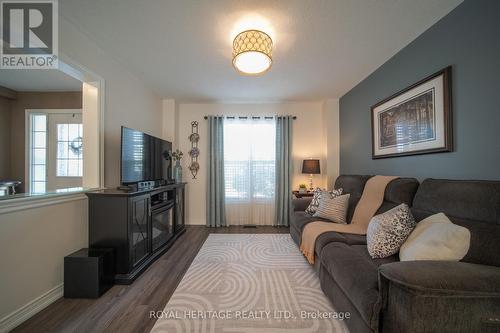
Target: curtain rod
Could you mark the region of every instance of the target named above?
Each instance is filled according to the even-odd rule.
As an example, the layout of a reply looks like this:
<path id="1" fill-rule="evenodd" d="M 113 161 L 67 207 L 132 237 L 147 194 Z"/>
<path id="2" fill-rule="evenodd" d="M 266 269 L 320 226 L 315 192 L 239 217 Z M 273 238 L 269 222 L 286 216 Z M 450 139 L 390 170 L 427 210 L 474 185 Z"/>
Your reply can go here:
<path id="1" fill-rule="evenodd" d="M 274 117 L 272 116 L 263 116 L 265 117 L 257 116 L 253 116 L 247 117 L 249 116 L 237 116 L 239 117 L 231 116 L 223 116 L 227 119 L 237 119 L 235 118 L 242 119 L 250 119 L 248 118 L 255 119 L 262 119 L 260 118 L 267 119 L 274 119 Z M 293 121 L 294 120 L 298 118 L 295 116 L 292 117 Z M 208 119 L 208 116 L 204 116 L 204 119 Z"/>

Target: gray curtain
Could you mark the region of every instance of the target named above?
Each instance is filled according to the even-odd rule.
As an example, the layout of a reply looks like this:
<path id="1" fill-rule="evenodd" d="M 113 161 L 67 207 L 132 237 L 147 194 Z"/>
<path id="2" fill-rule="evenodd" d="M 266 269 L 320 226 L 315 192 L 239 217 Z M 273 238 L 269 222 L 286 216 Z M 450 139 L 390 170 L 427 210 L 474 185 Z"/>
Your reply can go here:
<path id="1" fill-rule="evenodd" d="M 278 116 L 276 119 L 276 169 L 275 208 L 275 226 L 288 226 L 292 210 L 292 176 L 293 172 L 292 159 L 292 140 L 293 116 Z"/>
<path id="2" fill-rule="evenodd" d="M 208 119 L 208 166 L 206 212 L 206 223 L 208 227 L 219 227 L 226 226 L 225 207 L 225 195 L 224 172 L 224 158 L 223 117 L 219 116 L 209 116 Z"/>

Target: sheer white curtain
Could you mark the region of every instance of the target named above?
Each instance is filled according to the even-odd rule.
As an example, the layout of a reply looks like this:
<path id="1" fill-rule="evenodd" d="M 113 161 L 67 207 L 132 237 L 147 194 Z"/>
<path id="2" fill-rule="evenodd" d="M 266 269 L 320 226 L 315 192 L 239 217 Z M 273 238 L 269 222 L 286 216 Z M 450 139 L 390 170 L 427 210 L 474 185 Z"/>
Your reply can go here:
<path id="1" fill-rule="evenodd" d="M 226 119 L 224 123 L 224 168 L 226 215 L 227 225 L 241 225 L 245 224 L 266 225 L 272 225 L 274 218 L 275 194 L 275 148 L 276 124 L 274 119 L 239 119 Z"/>

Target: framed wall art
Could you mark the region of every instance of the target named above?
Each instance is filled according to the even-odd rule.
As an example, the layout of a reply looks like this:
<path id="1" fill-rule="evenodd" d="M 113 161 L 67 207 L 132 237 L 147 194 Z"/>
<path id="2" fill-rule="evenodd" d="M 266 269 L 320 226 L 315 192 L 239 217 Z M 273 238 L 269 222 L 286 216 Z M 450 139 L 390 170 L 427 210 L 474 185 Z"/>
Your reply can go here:
<path id="1" fill-rule="evenodd" d="M 386 99 L 371 107 L 372 135 L 372 159 L 442 152 L 449 152 L 453 150 L 452 135 L 451 77 L 451 67 L 447 67 Z"/>

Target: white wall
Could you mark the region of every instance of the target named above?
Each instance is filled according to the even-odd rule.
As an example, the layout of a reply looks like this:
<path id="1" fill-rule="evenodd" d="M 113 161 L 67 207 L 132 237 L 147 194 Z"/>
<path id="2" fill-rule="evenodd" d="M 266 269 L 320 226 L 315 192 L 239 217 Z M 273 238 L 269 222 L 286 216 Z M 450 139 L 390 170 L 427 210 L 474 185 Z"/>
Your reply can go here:
<path id="1" fill-rule="evenodd" d="M 75 61 L 82 64 L 105 79 L 105 122 L 104 127 L 105 145 L 104 149 L 105 157 L 105 187 L 116 187 L 120 181 L 120 140 L 121 134 L 120 130 L 122 125 L 136 129 L 158 137 L 162 136 L 162 99 L 153 93 L 151 89 L 135 76 L 124 66 L 99 48 L 90 40 L 65 19 L 60 19 L 60 50 Z"/>
<path id="2" fill-rule="evenodd" d="M 5 317 L 63 283 L 63 257 L 87 245 L 88 241 L 87 216 L 87 201 L 82 195 L 81 199 L 54 205 L 0 214 L 0 265 L 1 269 L 0 280 L 0 332 L 4 330 L 6 322 Z M 63 290 L 58 290 L 60 295 Z"/>
<path id="3" fill-rule="evenodd" d="M 87 245 L 87 200 L 83 198 L 77 201 L 7 213 L 0 213 L 0 332 L 5 322 L 5 317 L 19 309 L 23 306 L 58 286 L 63 282 L 63 257 L 68 254 Z M 60 17 L 60 51 L 105 79 L 105 183 L 109 188 L 118 185 L 120 170 L 120 126 L 123 125 L 144 131 L 156 136 L 162 136 L 162 110 L 161 99 L 157 96 L 125 67 L 100 49 L 71 24 Z"/>
<path id="4" fill-rule="evenodd" d="M 85 129 L 85 133 L 83 137 L 83 156 L 85 156 L 83 163 L 83 173 L 82 186 L 86 188 L 98 188 L 100 183 L 100 158 L 99 139 L 100 135 L 99 126 L 99 89 L 91 84 L 83 83 L 82 88 L 82 107 L 83 125 Z"/>
<path id="5" fill-rule="evenodd" d="M 299 183 L 308 183 L 308 175 L 301 174 L 301 165 L 303 159 L 311 157 L 321 159 L 321 167 L 326 169 L 326 148 L 323 105 L 321 102 L 306 102 L 302 103 L 274 103 L 252 104 L 223 104 L 219 103 L 201 104 L 179 104 L 177 108 L 178 121 L 178 147 L 186 154 L 182 161 L 184 180 L 188 182 L 187 189 L 187 201 L 186 224 L 205 224 L 206 178 L 207 162 L 206 158 L 207 144 L 207 126 L 204 115 L 244 115 L 248 116 L 255 115 L 283 115 L 287 114 L 297 116 L 294 122 L 293 154 L 294 166 L 293 187 L 298 188 Z M 199 122 L 199 133 L 201 137 L 199 145 L 201 154 L 198 160 L 200 164 L 200 170 L 196 179 L 192 179 L 188 167 L 190 160 L 187 154 L 191 146 L 188 137 L 191 132 L 191 123 L 194 119 Z M 326 174 L 314 176 L 314 183 L 318 186 L 326 187 Z"/>
<path id="6" fill-rule="evenodd" d="M 175 114 L 176 107 L 175 100 L 171 99 L 164 99 L 162 102 L 162 135 L 163 139 L 167 140 L 174 143 L 176 140 L 176 112 Z"/>

